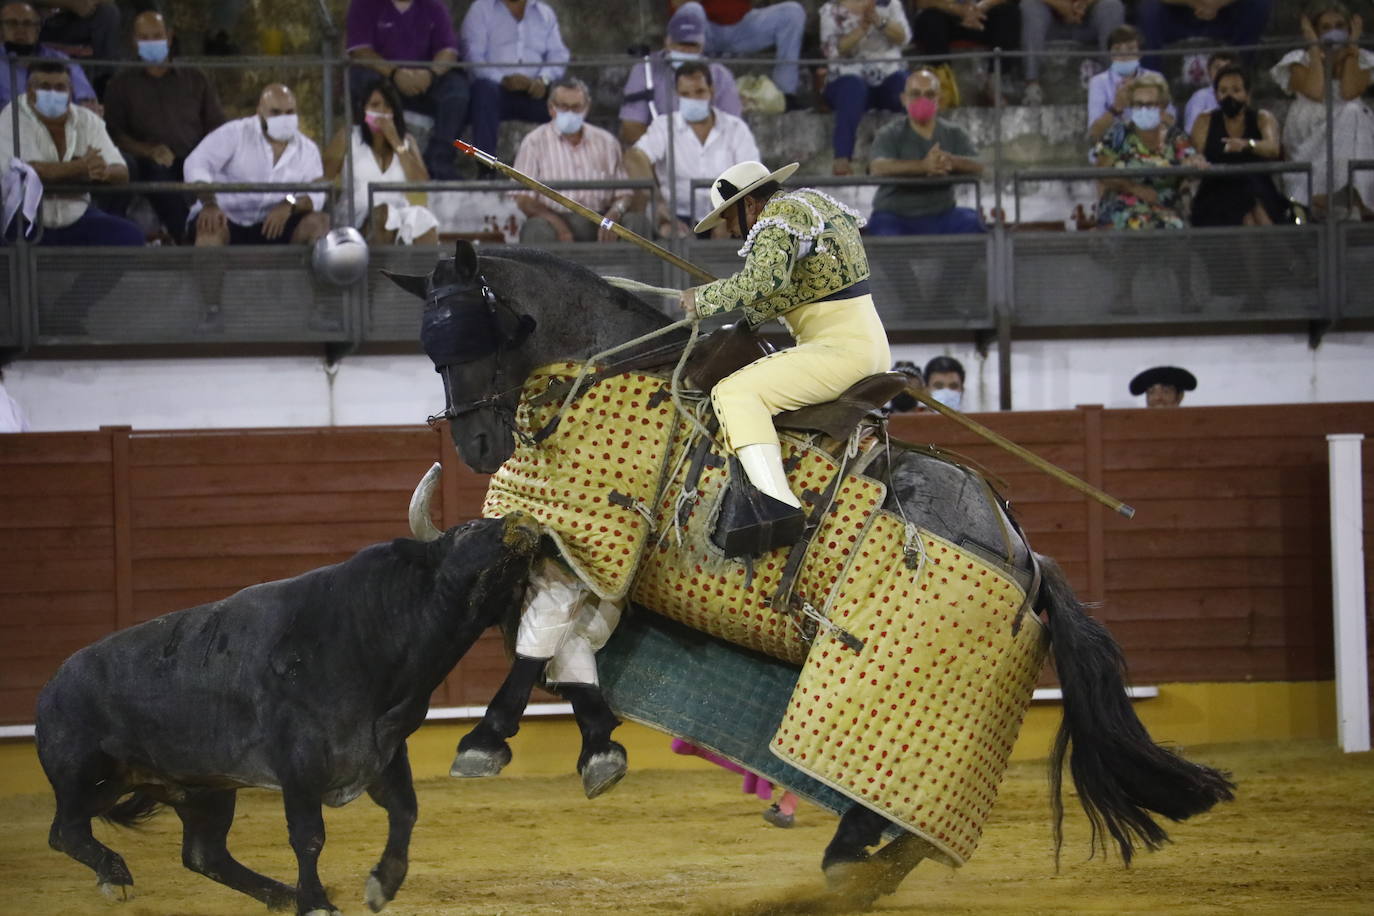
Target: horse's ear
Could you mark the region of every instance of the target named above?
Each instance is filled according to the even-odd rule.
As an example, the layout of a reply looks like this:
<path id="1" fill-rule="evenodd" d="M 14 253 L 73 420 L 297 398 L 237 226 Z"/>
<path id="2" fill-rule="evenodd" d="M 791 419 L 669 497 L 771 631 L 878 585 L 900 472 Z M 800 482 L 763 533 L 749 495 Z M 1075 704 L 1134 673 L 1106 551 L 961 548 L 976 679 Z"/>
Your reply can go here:
<path id="1" fill-rule="evenodd" d="M 396 273 L 384 269 L 380 271 L 393 282 L 402 289 L 421 299 L 425 299 L 427 294 L 428 280 L 428 275 L 408 275 Z"/>
<path id="2" fill-rule="evenodd" d="M 477 278 L 479 270 L 479 257 L 475 246 L 469 241 L 465 239 L 458 239 L 455 246 L 455 255 L 454 268 L 457 280 L 461 282 L 471 282 Z"/>

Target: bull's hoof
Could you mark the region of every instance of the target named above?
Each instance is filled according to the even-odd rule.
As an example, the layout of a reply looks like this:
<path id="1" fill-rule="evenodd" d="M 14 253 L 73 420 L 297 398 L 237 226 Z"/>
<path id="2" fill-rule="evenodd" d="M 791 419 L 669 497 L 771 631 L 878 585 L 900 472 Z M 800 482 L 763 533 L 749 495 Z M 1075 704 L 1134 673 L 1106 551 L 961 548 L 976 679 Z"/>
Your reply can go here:
<path id="1" fill-rule="evenodd" d="M 118 903 L 128 902 L 134 898 L 134 892 L 131 884 L 106 882 L 99 882 L 98 887 L 101 894 L 109 900 Z"/>
<path id="2" fill-rule="evenodd" d="M 392 898 L 385 893 L 381 883 L 373 874 L 368 879 L 366 883 L 364 901 L 372 912 L 379 912 L 385 908 Z"/>
<path id="3" fill-rule="evenodd" d="M 341 912 L 332 908 L 316 908 L 306 912 L 302 916 L 344 916 Z"/>
<path id="4" fill-rule="evenodd" d="M 580 772 L 586 798 L 592 799 L 610 790 L 623 778 L 627 771 L 627 756 L 623 747 L 612 741 L 610 750 L 591 755 L 580 768 Z"/>
<path id="5" fill-rule="evenodd" d="M 496 750 L 474 748 L 458 751 L 450 770 L 450 776 L 457 778 L 480 778 L 498 775 L 501 771 L 512 759 L 512 753 L 508 745 L 504 743 Z"/>
<path id="6" fill-rule="evenodd" d="M 876 881 L 882 868 L 866 858 L 862 860 L 848 860 L 831 863 L 823 868 L 828 891 L 848 907 L 865 911 L 871 908 L 879 896 Z"/>

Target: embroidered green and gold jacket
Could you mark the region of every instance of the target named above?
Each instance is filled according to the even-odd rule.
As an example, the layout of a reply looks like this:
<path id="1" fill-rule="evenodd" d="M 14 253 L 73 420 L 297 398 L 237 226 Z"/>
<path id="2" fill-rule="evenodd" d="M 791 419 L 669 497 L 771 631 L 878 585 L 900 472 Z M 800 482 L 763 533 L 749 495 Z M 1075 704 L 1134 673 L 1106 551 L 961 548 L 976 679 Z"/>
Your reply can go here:
<path id="1" fill-rule="evenodd" d="M 732 276 L 698 287 L 695 297 L 697 312 L 703 317 L 737 309 L 742 311 L 751 326 L 756 326 L 806 304 L 818 301 L 870 277 L 870 271 L 859 230 L 864 221 L 854 210 L 815 189 L 800 189 L 775 195 L 764 208 L 739 253 L 747 259 L 742 269 Z"/>

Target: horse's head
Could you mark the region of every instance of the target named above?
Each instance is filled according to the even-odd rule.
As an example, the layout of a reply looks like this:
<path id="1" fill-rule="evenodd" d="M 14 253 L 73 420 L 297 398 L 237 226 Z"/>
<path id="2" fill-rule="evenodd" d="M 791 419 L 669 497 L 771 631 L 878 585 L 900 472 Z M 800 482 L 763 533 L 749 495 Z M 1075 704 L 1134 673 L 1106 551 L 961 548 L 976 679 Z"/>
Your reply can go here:
<path id="1" fill-rule="evenodd" d="M 450 419 L 453 441 L 463 461 L 478 472 L 493 473 L 514 451 L 514 412 L 522 382 L 534 367 L 534 359 L 520 349 L 536 326 L 533 318 L 517 312 L 490 289 L 482 275 L 477 252 L 469 242 L 459 240 L 453 257 L 442 257 L 428 276 L 413 276 L 385 273 L 396 284 L 425 301 L 421 331 L 421 342 L 443 380 L 446 400 L 442 416 Z"/>

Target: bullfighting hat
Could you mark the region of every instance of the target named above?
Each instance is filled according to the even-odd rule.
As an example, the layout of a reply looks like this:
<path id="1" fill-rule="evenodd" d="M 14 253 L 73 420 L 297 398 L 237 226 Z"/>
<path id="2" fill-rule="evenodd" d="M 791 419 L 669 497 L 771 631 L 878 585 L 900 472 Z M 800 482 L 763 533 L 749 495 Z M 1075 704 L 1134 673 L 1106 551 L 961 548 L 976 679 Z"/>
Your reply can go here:
<path id="1" fill-rule="evenodd" d="M 1137 396 L 1143 394 L 1153 385 L 1163 384 L 1184 392 L 1196 389 L 1197 381 L 1194 375 L 1186 369 L 1172 366 L 1157 366 L 1143 371 L 1134 377 L 1129 384 L 1130 394 Z"/>
<path id="2" fill-rule="evenodd" d="M 783 182 L 799 168 L 799 163 L 792 163 L 772 172 L 760 161 L 746 160 L 725 170 L 710 187 L 710 195 L 713 211 L 696 224 L 695 231 L 699 233 L 712 229 L 722 221 L 724 212 L 754 190 L 771 181 Z"/>

